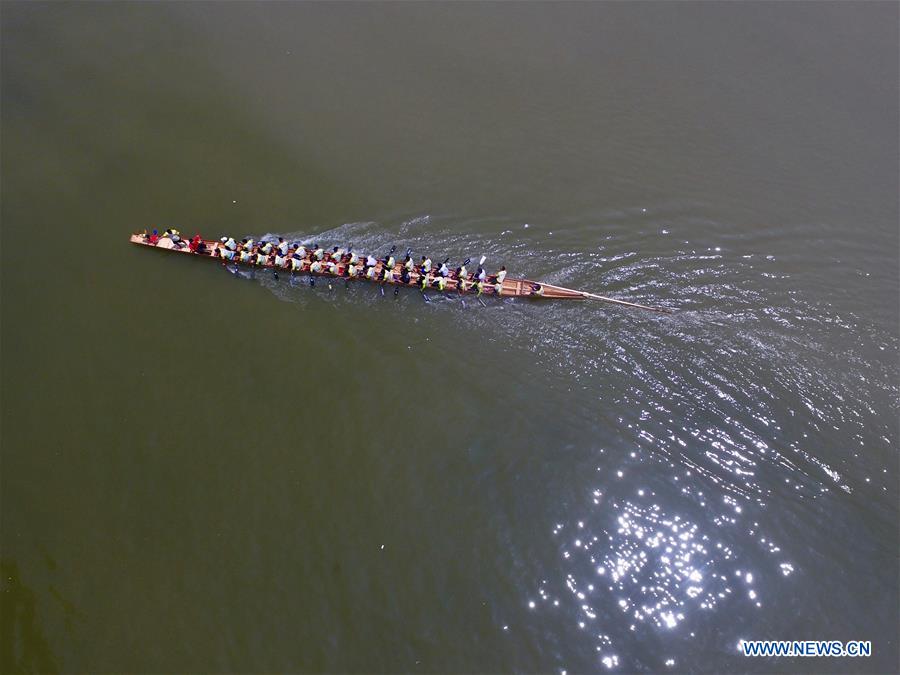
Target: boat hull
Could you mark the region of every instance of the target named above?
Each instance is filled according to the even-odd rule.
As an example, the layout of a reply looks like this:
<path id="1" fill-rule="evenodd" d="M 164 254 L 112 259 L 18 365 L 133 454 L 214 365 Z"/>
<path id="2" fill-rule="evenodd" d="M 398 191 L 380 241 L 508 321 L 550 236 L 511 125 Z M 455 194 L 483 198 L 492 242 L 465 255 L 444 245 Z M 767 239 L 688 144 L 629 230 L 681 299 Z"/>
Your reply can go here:
<path id="1" fill-rule="evenodd" d="M 245 267 L 292 273 L 290 264 L 283 267 L 276 266 L 271 258 L 263 265 L 247 262 L 242 262 L 238 259 L 227 261 L 220 257 L 218 250 L 222 245 L 217 241 L 204 240 L 206 251 L 202 253 L 194 253 L 186 244 L 180 247 L 175 245 L 169 237 L 163 237 L 155 244 L 148 242 L 142 234 L 133 234 L 130 239 L 131 243 L 148 248 L 218 261 L 224 264 L 233 264 Z M 541 283 L 543 291 L 542 295 L 534 295 L 531 290 L 537 282 L 525 279 L 507 277 L 502 284 L 502 288 L 499 295 L 491 284 L 485 284 L 484 295 L 498 295 L 502 297 L 521 297 L 539 299 L 585 299 L 584 293 L 569 289 Z M 411 282 L 405 285 L 399 281 L 402 265 L 395 265 L 393 271 L 396 281 L 381 281 L 383 262 L 379 261 L 376 266 L 376 274 L 379 280 L 373 281 L 361 275 L 354 279 L 373 283 L 412 287 L 419 288 L 420 274 L 414 271 L 410 273 Z M 350 279 L 343 274 L 348 264 L 340 262 L 337 275 L 326 271 L 315 273 L 310 271 L 308 265 L 294 274 L 320 277 Z M 448 278 L 444 292 L 458 292 L 458 280 Z M 470 282 L 464 294 L 476 294 L 473 286 Z"/>

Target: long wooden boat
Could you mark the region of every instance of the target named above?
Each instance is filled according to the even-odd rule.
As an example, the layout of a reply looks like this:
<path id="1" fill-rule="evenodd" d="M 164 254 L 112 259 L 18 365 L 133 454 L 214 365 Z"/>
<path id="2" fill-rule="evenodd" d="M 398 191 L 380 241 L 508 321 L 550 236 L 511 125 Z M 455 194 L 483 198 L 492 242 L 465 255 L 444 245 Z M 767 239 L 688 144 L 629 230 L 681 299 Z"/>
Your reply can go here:
<path id="1" fill-rule="evenodd" d="M 507 276 L 502 283 L 499 293 L 491 283 L 484 284 L 484 294 L 505 297 L 520 297 L 536 299 L 594 299 L 634 308 L 664 313 L 672 313 L 666 308 L 649 306 L 521 278 L 512 278 Z M 271 269 L 276 272 L 292 273 L 290 263 L 281 268 L 274 263 L 274 254 L 270 255 L 264 265 L 240 261 L 239 256 L 227 261 L 221 258 L 219 249 L 224 247 L 220 241 L 203 240 L 202 252 L 192 251 L 185 240 L 181 240 L 181 245 L 176 245 L 171 238 L 163 236 L 156 243 L 152 243 L 145 234 L 132 234 L 130 238 L 131 243 L 144 247 L 186 255 L 217 260 L 224 264 L 230 264 L 262 269 Z M 410 284 L 403 284 L 400 280 L 402 263 L 395 264 L 391 281 L 382 281 L 383 260 L 379 260 L 376 267 L 377 284 L 391 284 L 399 286 L 419 287 L 421 278 L 417 268 L 410 273 Z M 307 261 L 297 274 L 346 279 L 345 272 L 348 262 L 342 261 L 337 264 L 338 273 L 334 274 L 325 270 L 315 273 L 310 271 Z M 454 278 L 447 277 L 444 293 L 458 292 L 458 281 Z M 475 294 L 474 286 L 471 281 L 467 285 L 466 294 Z M 371 281 L 366 276 L 360 275 L 355 280 Z M 367 257 L 363 254 L 359 254 L 361 261 Z"/>

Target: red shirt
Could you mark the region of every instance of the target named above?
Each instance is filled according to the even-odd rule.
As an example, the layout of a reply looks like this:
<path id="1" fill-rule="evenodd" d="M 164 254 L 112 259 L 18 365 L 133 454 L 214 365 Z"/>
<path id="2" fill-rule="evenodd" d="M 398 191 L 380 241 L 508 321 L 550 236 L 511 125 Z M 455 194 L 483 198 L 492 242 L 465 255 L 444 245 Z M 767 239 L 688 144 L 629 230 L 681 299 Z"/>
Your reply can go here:
<path id="1" fill-rule="evenodd" d="M 149 243 L 154 244 L 158 243 L 159 237 L 157 234 L 152 234 L 148 237 Z"/>
<path id="2" fill-rule="evenodd" d="M 199 246 L 201 239 L 199 234 L 193 237 L 190 242 L 189 247 L 190 251 L 196 251 Z"/>

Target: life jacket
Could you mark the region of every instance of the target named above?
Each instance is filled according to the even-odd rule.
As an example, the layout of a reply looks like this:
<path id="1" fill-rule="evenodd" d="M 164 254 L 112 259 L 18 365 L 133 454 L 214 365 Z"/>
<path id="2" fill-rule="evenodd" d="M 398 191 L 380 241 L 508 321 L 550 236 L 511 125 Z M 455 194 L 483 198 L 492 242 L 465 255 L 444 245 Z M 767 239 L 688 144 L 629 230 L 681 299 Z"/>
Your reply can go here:
<path id="1" fill-rule="evenodd" d="M 395 259 L 393 256 L 389 256 L 386 263 L 387 268 L 392 270 L 394 268 L 395 264 Z"/>
<path id="2" fill-rule="evenodd" d="M 442 276 L 440 276 L 437 280 L 437 286 L 440 291 L 444 291 L 446 283 L 446 279 Z"/>
<path id="3" fill-rule="evenodd" d="M 317 248 L 314 252 L 314 256 L 315 256 L 317 260 L 321 261 L 324 257 L 324 250 L 321 248 Z"/>
<path id="4" fill-rule="evenodd" d="M 422 266 L 425 271 L 426 272 L 430 272 L 432 265 L 432 261 L 429 259 L 427 257 Z"/>
<path id="5" fill-rule="evenodd" d="M 466 267 L 464 265 L 460 267 L 459 276 L 460 279 L 466 279 L 468 275 Z"/>
<path id="6" fill-rule="evenodd" d="M 404 268 L 408 271 L 412 271 L 414 264 L 411 258 L 407 258 L 407 259 L 404 264 Z"/>
<path id="7" fill-rule="evenodd" d="M 331 261 L 328 265 L 328 269 L 329 273 L 336 275 L 338 274 L 338 267 L 336 263 Z"/>
<path id="8" fill-rule="evenodd" d="M 350 256 L 350 263 L 354 265 L 358 262 L 359 259 L 357 254 L 355 253 L 351 253 Z"/>
<path id="9" fill-rule="evenodd" d="M 481 295 L 483 292 L 484 287 L 484 283 L 483 282 L 479 280 L 475 285 L 476 285 L 477 291 L 477 295 Z"/>
<path id="10" fill-rule="evenodd" d="M 225 244 L 226 248 L 227 248 L 232 251 L 236 251 L 237 245 L 236 241 L 232 238 L 228 238 L 228 239 Z"/>

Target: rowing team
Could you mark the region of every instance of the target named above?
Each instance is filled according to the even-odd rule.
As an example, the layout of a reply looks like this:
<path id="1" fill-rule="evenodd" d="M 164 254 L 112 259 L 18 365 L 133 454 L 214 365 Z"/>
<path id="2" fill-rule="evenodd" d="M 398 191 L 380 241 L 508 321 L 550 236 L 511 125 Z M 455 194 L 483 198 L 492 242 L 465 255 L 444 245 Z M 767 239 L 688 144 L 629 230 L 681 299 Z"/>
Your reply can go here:
<path id="1" fill-rule="evenodd" d="M 351 249 L 345 250 L 335 245 L 330 252 L 315 244 L 310 248 L 298 243 L 288 243 L 280 236 L 276 242 L 263 240 L 257 243 L 250 239 L 244 239 L 239 243 L 231 237 L 222 237 L 216 251 L 223 260 L 232 261 L 236 259 L 244 263 L 265 266 L 271 263 L 276 268 L 288 269 L 292 272 L 308 271 L 314 274 L 327 274 L 349 278 L 363 277 L 369 280 L 410 285 L 414 283 L 413 273 L 419 277 L 418 283 L 423 289 L 433 287 L 443 291 L 450 280 L 455 281 L 458 289 L 462 292 L 473 289 L 480 293 L 489 288 L 494 294 L 500 294 L 503 281 L 507 274 L 505 266 L 489 277 L 481 266 L 471 275 L 463 264 L 452 273 L 445 260 L 436 271 L 430 258 L 423 256 L 419 265 L 414 263 L 409 252 L 402 262 L 399 273 L 395 270 L 397 261 L 391 252 L 380 261 L 371 255 L 361 256 Z"/>
<path id="2" fill-rule="evenodd" d="M 384 259 L 379 260 L 370 255 L 362 257 L 350 248 L 346 251 L 336 246 L 328 253 L 316 243 L 310 249 L 299 243 L 288 244 L 281 236 L 276 242 L 246 238 L 239 243 L 232 237 L 222 237 L 211 253 L 225 261 L 235 261 L 262 266 L 270 265 L 293 272 L 309 271 L 314 274 L 328 274 L 339 277 L 354 278 L 363 277 L 371 281 L 409 285 L 418 284 L 423 290 L 429 287 L 444 291 L 452 280 L 460 293 L 475 290 L 479 296 L 484 290 L 500 296 L 507 271 L 504 265 L 495 275 L 488 275 L 480 264 L 474 273 L 469 273 L 466 267 L 468 260 L 453 271 L 448 266 L 449 258 L 436 268 L 430 258 L 423 256 L 417 266 L 408 251 L 401 265 L 398 278 L 393 250 Z M 202 238 L 196 234 L 187 245 L 192 252 L 209 254 Z M 178 248 L 186 245 L 176 229 L 168 229 L 163 236 L 169 237 Z M 534 284 L 530 294 L 536 296 L 544 295 L 540 284 Z M 148 241 L 155 244 L 160 239 L 156 229 L 147 237 Z M 413 273 L 418 277 L 417 281 L 412 278 Z"/>

